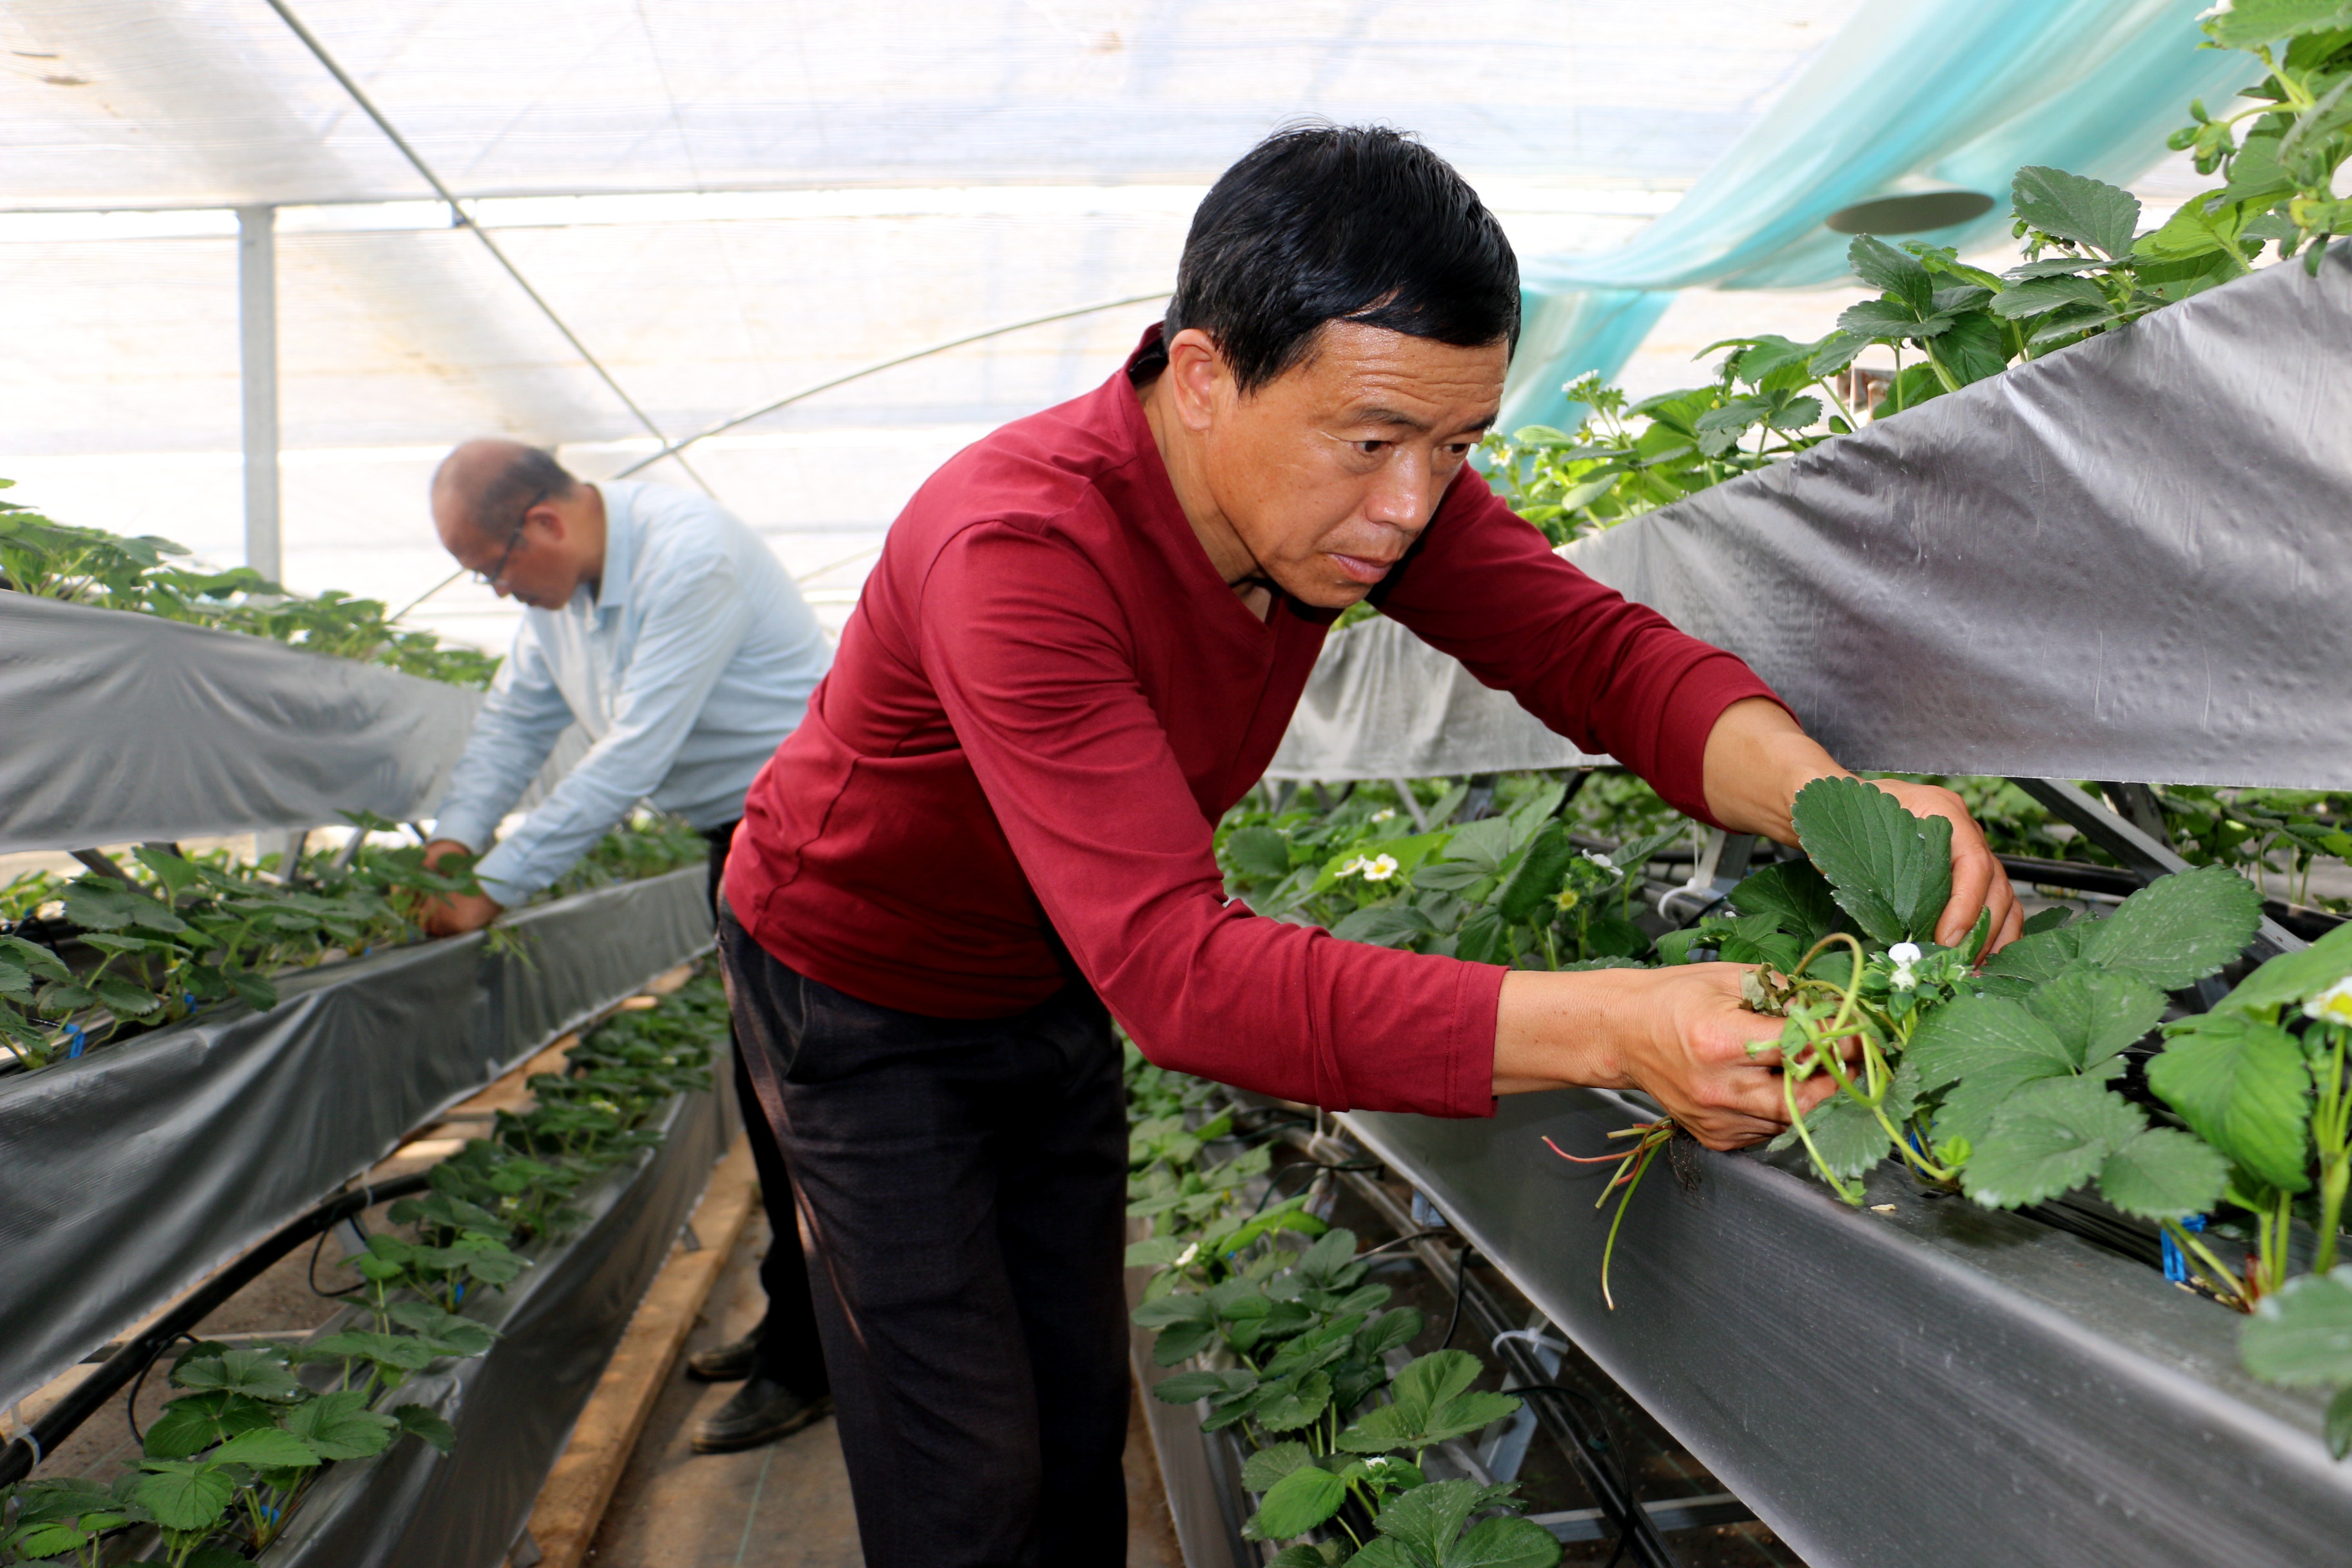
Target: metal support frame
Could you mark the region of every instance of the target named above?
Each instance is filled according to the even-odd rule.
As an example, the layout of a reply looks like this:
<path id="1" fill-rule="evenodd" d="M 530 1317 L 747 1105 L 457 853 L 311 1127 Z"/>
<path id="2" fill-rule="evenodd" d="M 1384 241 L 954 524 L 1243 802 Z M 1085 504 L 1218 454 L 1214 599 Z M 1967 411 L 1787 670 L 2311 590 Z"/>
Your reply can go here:
<path id="1" fill-rule="evenodd" d="M 2016 777 L 2012 781 L 2030 796 L 2059 816 L 2146 883 L 2159 877 L 2190 869 L 2189 863 L 2145 828 L 2108 807 L 2074 784 L 2064 780 Z M 2265 914 L 2257 930 L 2256 949 L 2268 948 L 2263 956 L 2303 950 L 2308 943 Z M 2156 810 L 2152 795 L 2142 801 L 2125 795 L 2126 802 L 2139 810 Z"/>
<path id="2" fill-rule="evenodd" d="M 453 226 L 468 231 L 642 427 L 655 438 L 698 488 L 717 499 L 711 486 L 677 452 L 652 416 L 635 401 L 487 232 L 477 225 L 454 194 L 284 0 L 264 0 L 326 69 L 449 209 Z"/>
<path id="3" fill-rule="evenodd" d="M 255 205 L 236 208 L 244 507 L 245 563 L 274 583 L 282 579 L 278 368 L 275 275 L 275 206 Z"/>

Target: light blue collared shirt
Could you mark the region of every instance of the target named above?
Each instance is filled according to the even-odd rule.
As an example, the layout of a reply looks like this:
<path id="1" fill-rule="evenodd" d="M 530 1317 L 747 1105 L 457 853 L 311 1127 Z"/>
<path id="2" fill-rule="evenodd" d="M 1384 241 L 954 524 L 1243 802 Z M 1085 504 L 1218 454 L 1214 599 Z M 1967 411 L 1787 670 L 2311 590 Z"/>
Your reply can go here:
<path id="1" fill-rule="evenodd" d="M 435 833 L 480 851 L 540 771 L 562 732 L 576 719 L 594 743 L 550 795 L 478 863 L 478 878 L 492 898 L 511 908 L 559 878 L 643 798 L 706 831 L 739 819 L 751 779 L 803 716 L 810 693 L 830 665 L 831 647 L 797 589 L 765 543 L 743 523 L 707 498 L 663 484 L 601 481 L 606 522 L 605 562 L 597 593 L 581 588 L 562 610 L 528 609 L 441 803 Z"/>

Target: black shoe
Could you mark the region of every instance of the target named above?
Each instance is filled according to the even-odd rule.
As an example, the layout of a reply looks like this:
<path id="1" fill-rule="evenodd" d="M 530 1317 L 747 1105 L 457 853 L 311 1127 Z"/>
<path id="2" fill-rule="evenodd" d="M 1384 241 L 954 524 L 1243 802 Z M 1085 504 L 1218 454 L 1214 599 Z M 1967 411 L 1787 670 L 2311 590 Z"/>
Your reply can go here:
<path id="1" fill-rule="evenodd" d="M 763 1338 L 765 1320 L 737 1342 L 693 1354 L 688 1360 L 688 1375 L 698 1381 L 718 1383 L 740 1381 L 750 1376 L 756 1363 L 758 1350 Z"/>
<path id="2" fill-rule="evenodd" d="M 732 1452 L 767 1445 L 798 1431 L 832 1412 L 834 1401 L 829 1394 L 805 1398 L 780 1384 L 761 1377 L 752 1377 L 718 1412 L 697 1426 L 690 1444 L 694 1451 L 701 1453 Z"/>

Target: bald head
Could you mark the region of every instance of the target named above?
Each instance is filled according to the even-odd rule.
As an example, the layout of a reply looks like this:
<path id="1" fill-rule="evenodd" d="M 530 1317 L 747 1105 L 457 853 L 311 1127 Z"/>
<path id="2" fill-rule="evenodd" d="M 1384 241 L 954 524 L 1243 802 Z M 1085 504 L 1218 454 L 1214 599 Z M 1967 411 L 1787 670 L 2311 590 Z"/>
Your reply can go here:
<path id="1" fill-rule="evenodd" d="M 560 609 L 583 586 L 593 594 L 602 577 L 605 532 L 603 497 L 595 486 L 575 479 L 547 452 L 512 441 L 483 438 L 460 445 L 438 467 L 431 487 L 431 510 L 441 542 L 461 567 L 481 575 L 500 595 L 539 608 Z"/>
<path id="2" fill-rule="evenodd" d="M 518 524 L 525 510 L 541 500 L 562 500 L 573 495 L 580 484 L 550 453 L 512 440 L 478 438 L 457 447 L 437 468 L 431 486 L 431 510 L 444 543 L 454 548 L 462 541 L 452 536 L 455 529 L 470 543 L 488 540 L 502 544 Z"/>

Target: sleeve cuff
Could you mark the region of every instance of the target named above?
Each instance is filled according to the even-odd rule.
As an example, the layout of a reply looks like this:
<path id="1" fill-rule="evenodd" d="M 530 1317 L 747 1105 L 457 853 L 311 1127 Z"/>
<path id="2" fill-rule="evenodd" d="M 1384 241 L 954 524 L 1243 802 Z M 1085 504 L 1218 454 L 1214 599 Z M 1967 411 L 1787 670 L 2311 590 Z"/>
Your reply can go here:
<path id="1" fill-rule="evenodd" d="M 1494 965 L 1465 963 L 1458 990 L 1459 1010 L 1455 1042 L 1448 1072 L 1446 1115 L 1461 1118 L 1485 1118 L 1494 1116 L 1497 1102 L 1493 1089 L 1495 1046 L 1499 1018 L 1499 994 L 1507 970 Z"/>
<path id="2" fill-rule="evenodd" d="M 1787 709 L 1787 704 L 1737 656 L 1717 650 L 1687 669 L 1676 682 L 1660 714 L 1655 769 L 1647 779 L 1669 805 L 1712 827 L 1720 827 L 1706 809 L 1704 784 L 1705 752 L 1708 738 L 1720 717 L 1735 702 L 1759 697 Z"/>
<path id="3" fill-rule="evenodd" d="M 475 814 L 461 808 L 436 816 L 433 831 L 435 837 L 453 840 L 465 845 L 478 855 L 494 843 L 497 825 L 495 821 L 484 822 Z"/>
<path id="4" fill-rule="evenodd" d="M 522 858 L 519 854 L 509 854 L 508 847 L 501 845 L 478 861 L 475 875 L 484 892 L 506 910 L 519 908 L 547 885 L 545 881 L 530 878 L 517 862 Z"/>

